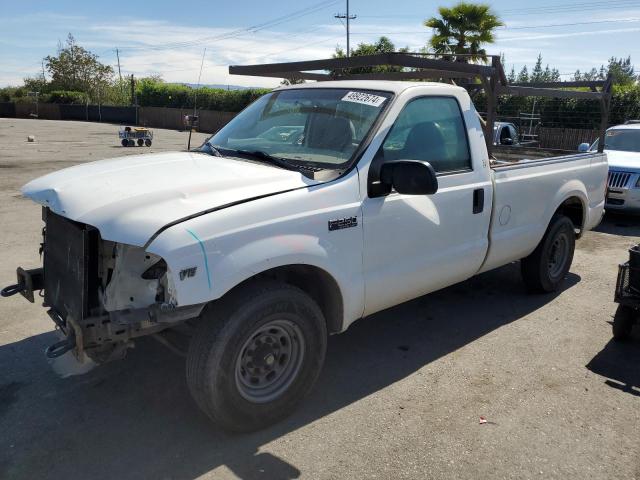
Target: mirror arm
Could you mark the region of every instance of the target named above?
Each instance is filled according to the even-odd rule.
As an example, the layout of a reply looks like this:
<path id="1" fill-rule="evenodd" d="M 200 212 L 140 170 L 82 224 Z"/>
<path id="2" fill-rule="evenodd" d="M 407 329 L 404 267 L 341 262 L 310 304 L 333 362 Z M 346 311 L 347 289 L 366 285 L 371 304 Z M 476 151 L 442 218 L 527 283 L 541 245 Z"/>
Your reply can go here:
<path id="1" fill-rule="evenodd" d="M 392 185 L 385 183 L 380 180 L 369 181 L 368 188 L 368 194 L 369 198 L 374 198 L 386 196 L 390 194 L 392 190 Z"/>

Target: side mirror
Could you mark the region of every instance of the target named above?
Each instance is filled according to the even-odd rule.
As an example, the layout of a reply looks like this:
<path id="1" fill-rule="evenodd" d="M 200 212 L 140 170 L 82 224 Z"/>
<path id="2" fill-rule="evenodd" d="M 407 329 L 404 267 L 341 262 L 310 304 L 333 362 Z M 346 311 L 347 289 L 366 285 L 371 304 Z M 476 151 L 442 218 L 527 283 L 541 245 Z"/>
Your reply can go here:
<path id="1" fill-rule="evenodd" d="M 578 151 L 581 153 L 585 153 L 588 152 L 590 147 L 589 143 L 581 143 L 578 147 Z"/>
<path id="2" fill-rule="evenodd" d="M 501 144 L 504 145 L 510 146 L 514 145 L 514 142 L 512 138 L 511 138 L 508 137 L 501 140 Z"/>
<path id="3" fill-rule="evenodd" d="M 392 187 L 400 194 L 415 195 L 428 195 L 436 193 L 438 189 L 438 182 L 435 171 L 431 165 L 426 161 L 412 160 L 399 160 L 384 163 L 381 167 L 380 174 L 380 180 L 382 184 Z"/>

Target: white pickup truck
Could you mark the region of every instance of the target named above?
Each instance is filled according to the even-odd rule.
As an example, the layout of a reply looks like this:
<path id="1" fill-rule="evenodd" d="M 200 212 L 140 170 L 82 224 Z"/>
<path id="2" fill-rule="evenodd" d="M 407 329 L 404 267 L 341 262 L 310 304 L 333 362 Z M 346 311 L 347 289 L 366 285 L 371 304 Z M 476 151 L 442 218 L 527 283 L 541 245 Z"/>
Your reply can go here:
<path id="1" fill-rule="evenodd" d="M 47 350 L 51 357 L 70 351 L 81 361 L 103 362 L 120 357 L 138 336 L 153 335 L 168 340 L 170 332 L 191 329 L 186 365 L 187 383 L 199 407 L 225 429 L 248 431 L 266 426 L 289 414 L 315 383 L 324 362 L 328 335 L 344 331 L 356 320 L 520 259 L 525 283 L 532 291 L 549 292 L 558 289 L 571 266 L 576 238 L 599 223 L 604 209 L 607 171 L 606 155 L 595 152 L 548 158 L 489 159 L 480 120 L 465 89 L 434 83 L 346 80 L 282 87 L 258 99 L 195 151 L 143 155 L 82 164 L 35 179 L 22 188 L 23 195 L 44 206 L 43 269 L 18 270 L 18 283 L 3 290 L 4 296 L 19 292 L 32 300 L 34 290 L 44 290 L 44 304 L 65 338 Z"/>

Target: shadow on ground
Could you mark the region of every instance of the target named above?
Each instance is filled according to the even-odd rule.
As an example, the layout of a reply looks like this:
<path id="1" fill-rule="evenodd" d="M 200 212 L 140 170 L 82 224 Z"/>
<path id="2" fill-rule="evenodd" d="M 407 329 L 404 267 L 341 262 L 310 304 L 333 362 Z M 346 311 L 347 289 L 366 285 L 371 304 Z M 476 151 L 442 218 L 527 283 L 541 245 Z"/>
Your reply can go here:
<path id="1" fill-rule="evenodd" d="M 636 324 L 629 340 L 622 342 L 617 341 L 612 338 L 606 345 L 586 366 L 589 370 L 601 376 L 606 377 L 605 382 L 608 386 L 636 396 L 640 397 L 640 325 Z"/>
<path id="2" fill-rule="evenodd" d="M 598 227 L 596 227 L 595 231 L 603 233 L 621 236 L 625 236 L 636 237 L 640 236 L 640 215 L 633 216 L 631 215 L 624 215 L 616 213 L 607 212 L 604 218 Z"/>
<path id="3" fill-rule="evenodd" d="M 184 361 L 151 340 L 141 341 L 125 360 L 105 365 L 84 376 L 62 379 L 53 374 L 42 355 L 43 349 L 54 340 L 53 334 L 43 334 L 0 347 L 0 369 L 3 373 L 0 401 L 0 477 L 16 479 L 49 478 L 119 479 L 138 478 L 196 478 L 222 465 L 242 478 L 290 479 L 300 475 L 298 468 L 273 455 L 259 450 L 265 444 L 345 407 L 412 374 L 424 366 L 498 328 L 515 321 L 554 300 L 554 295 L 528 295 L 521 284 L 518 265 L 510 265 L 440 292 L 415 300 L 356 323 L 346 333 L 330 338 L 326 365 L 317 386 L 299 410 L 282 423 L 260 432 L 247 435 L 229 435 L 219 431 L 200 413 L 188 394 L 184 376 Z M 580 281 L 580 277 L 570 274 L 565 288 L 570 288 Z"/>

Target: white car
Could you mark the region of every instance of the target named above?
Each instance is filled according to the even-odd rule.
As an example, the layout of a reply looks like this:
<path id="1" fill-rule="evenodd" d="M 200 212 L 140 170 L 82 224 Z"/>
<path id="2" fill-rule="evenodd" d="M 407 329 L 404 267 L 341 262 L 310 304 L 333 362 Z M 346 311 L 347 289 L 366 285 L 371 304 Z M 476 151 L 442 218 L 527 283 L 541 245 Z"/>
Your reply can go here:
<path id="1" fill-rule="evenodd" d="M 121 357 L 137 337 L 162 334 L 186 323 L 193 328 L 186 363 L 188 385 L 199 407 L 225 429 L 248 431 L 268 425 L 289 414 L 316 381 L 325 359 L 327 335 L 345 331 L 354 321 L 520 259 L 524 281 L 532 291 L 547 292 L 559 289 L 572 263 L 576 237 L 600 223 L 605 202 L 607 155 L 595 152 L 539 159 L 490 160 L 478 114 L 464 88 L 434 83 L 374 81 L 328 81 L 280 88 L 258 99 L 196 151 L 141 155 L 82 164 L 40 177 L 23 186 L 22 193 L 44 207 L 44 269 L 19 270 L 19 283 L 4 290 L 5 295 L 19 292 L 33 300 L 33 290 L 42 290 L 50 315 L 65 337 L 47 350 L 50 357 L 70 351 L 81 361 L 90 358 L 99 363 Z"/>
<path id="2" fill-rule="evenodd" d="M 634 122 L 628 122 L 627 124 L 614 126 L 608 129 L 605 136 L 605 145 L 604 149 L 607 154 L 609 164 L 608 189 L 606 204 L 606 209 L 625 213 L 640 214 L 640 123 Z M 579 151 L 596 151 L 598 147 L 598 140 L 590 148 L 588 144 L 580 144 Z"/>

